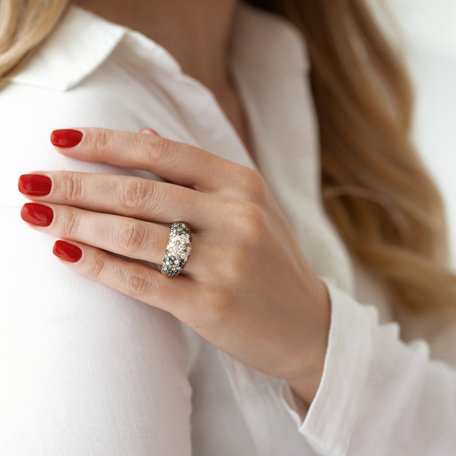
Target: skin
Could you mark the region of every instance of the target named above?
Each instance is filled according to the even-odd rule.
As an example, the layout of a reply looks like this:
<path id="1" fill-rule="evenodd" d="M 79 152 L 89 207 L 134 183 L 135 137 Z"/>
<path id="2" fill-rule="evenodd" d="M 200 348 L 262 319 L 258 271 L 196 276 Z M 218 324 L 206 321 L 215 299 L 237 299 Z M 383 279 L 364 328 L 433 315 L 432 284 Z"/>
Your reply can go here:
<path id="1" fill-rule="evenodd" d="M 161 182 L 130 176 L 62 171 L 37 171 L 32 173 L 46 175 L 53 181 L 50 194 L 40 197 L 24 195 L 32 201 L 52 208 L 54 218 L 48 227 L 28 225 L 32 228 L 75 244 L 83 250 L 82 258 L 74 263 L 59 261 L 79 273 L 150 305 L 167 311 L 192 328 L 215 346 L 235 358 L 269 375 L 285 379 L 306 405 L 310 406 L 321 380 L 330 324 L 330 298 L 325 284 L 313 272 L 301 253 L 288 223 L 259 172 L 224 159 L 202 149 L 155 135 L 149 130 L 130 132 L 83 127 L 83 139 L 76 147 L 62 148 L 56 147 L 56 151 L 75 159 L 112 164 L 116 166 L 149 170 L 169 181 Z M 110 252 L 134 259 L 140 259 L 161 265 L 168 240 L 170 223 L 184 220 L 192 229 L 192 253 L 182 273 L 174 278 L 165 277 L 159 270 L 114 256 Z M 226 39 L 213 40 L 213 46 L 203 45 L 211 33 L 226 33 L 215 27 L 197 34 L 195 48 L 181 49 L 176 55 L 195 52 L 182 62 L 199 62 L 186 69 L 214 81 L 215 74 L 227 75 L 215 67 L 212 80 L 208 72 L 211 52 L 222 49 Z M 182 15 L 193 24 L 198 23 L 194 15 L 211 1 L 199 0 L 192 3 L 193 16 Z M 226 15 L 231 11 L 232 1 L 218 1 Z M 187 43 L 185 28 L 179 41 L 170 40 L 170 50 L 178 43 Z M 174 9 L 169 9 L 173 21 L 176 16 L 177 6 L 186 2 L 173 0 Z M 151 2 L 129 1 L 128 8 Z M 224 87 L 226 79 L 213 86 Z"/>
<path id="2" fill-rule="evenodd" d="M 81 127 L 83 139 L 77 146 L 56 150 L 75 159 L 108 163 L 116 166 L 149 170 L 170 182 L 162 182 L 130 176 L 64 171 L 37 171 L 32 174 L 48 175 L 52 182 L 50 194 L 40 197 L 28 197 L 35 203 L 42 202 L 53 210 L 53 220 L 49 226 L 28 226 L 78 245 L 83 251 L 81 259 L 75 263 L 61 262 L 77 272 L 143 302 L 169 312 L 221 350 L 235 358 L 269 375 L 286 379 L 299 397 L 309 406 L 317 390 L 322 374 L 330 321 L 330 304 L 326 286 L 313 272 L 302 255 L 284 216 L 271 195 L 262 176 L 255 170 L 221 158 L 202 149 L 150 134 Z M 109 252 L 161 265 L 168 240 L 169 224 L 178 220 L 187 222 L 192 230 L 192 251 L 183 271 L 177 277 L 171 278 L 148 266 L 118 258 Z"/>
<path id="3" fill-rule="evenodd" d="M 237 0 L 127 0 L 78 0 L 74 3 L 109 20 L 139 31 L 167 49 L 177 60 L 185 73 L 193 77 L 210 89 L 252 157 L 253 156 L 241 101 L 232 80 L 227 63 L 227 54 L 229 47 L 230 29 Z"/>

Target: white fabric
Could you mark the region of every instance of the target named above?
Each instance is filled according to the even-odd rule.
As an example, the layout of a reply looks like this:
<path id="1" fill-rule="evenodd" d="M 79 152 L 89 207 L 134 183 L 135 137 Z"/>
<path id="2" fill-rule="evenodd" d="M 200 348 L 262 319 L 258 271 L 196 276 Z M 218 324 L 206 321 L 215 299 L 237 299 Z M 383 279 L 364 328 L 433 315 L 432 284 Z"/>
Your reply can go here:
<path id="1" fill-rule="evenodd" d="M 230 65 L 245 107 L 257 163 L 252 160 L 209 89 L 184 73 L 170 53 L 149 38 L 72 6 L 58 28 L 15 80 L 0 92 L 1 148 L 4 159 L 0 181 L 2 276 L 0 302 L 0 454 L 11 456 L 125 456 L 178 456 L 430 455 L 454 455 L 456 447 L 456 329 L 437 321 L 414 319 L 402 312 L 397 323 L 384 286 L 352 259 L 322 209 L 319 188 L 318 132 L 308 78 L 309 68 L 305 45 L 297 29 L 283 19 L 240 3 L 234 21 Z M 168 313 L 146 305 L 64 268 L 50 252 L 55 238 L 29 229 L 18 215 L 24 199 L 15 188 L 19 174 L 38 170 L 61 169 L 134 175 L 160 179 L 147 172 L 73 160 L 57 153 L 49 143 L 49 132 L 56 128 L 97 126 L 136 131 L 145 126 L 156 129 L 163 136 L 193 144 L 241 164 L 260 169 L 283 210 L 310 265 L 327 283 L 331 298 L 331 325 L 322 381 L 310 409 L 305 411 L 284 380 L 269 377 L 225 355 Z M 425 332 L 428 340 L 400 341 L 399 328 L 403 337 Z"/>

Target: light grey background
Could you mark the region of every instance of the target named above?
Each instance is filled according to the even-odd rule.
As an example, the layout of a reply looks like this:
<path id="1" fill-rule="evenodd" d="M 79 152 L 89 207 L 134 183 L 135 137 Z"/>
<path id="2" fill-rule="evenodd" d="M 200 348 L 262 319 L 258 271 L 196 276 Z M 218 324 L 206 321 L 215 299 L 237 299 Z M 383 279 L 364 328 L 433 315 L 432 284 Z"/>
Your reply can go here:
<path id="1" fill-rule="evenodd" d="M 413 135 L 419 152 L 428 165 L 444 196 L 450 228 L 450 232 L 453 266 L 456 267 L 456 0 L 369 0 L 377 14 L 386 31 L 403 52 L 416 88 L 416 110 L 414 120 Z"/>

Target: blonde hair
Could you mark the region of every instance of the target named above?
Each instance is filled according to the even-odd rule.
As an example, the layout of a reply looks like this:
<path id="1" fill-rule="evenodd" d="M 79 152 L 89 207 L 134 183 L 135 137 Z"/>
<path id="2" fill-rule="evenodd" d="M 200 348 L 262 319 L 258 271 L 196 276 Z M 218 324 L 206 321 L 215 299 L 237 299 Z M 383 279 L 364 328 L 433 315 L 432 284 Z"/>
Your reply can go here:
<path id="1" fill-rule="evenodd" d="M 58 23 L 68 5 L 68 0 L 0 0 L 0 87 L 6 83 L 8 79 L 21 70 L 21 64 L 25 63 L 27 57 L 46 38 Z"/>
<path id="2" fill-rule="evenodd" d="M 389 285 L 395 305 L 402 306 L 416 314 L 449 310 L 448 316 L 456 317 L 456 275 L 451 271 L 447 227 L 442 196 L 413 146 L 410 136 L 413 102 L 413 90 L 402 60 L 384 37 L 363 0 L 251 0 L 252 3 L 285 16 L 301 30 L 305 37 L 311 60 L 311 83 L 319 120 L 321 152 L 322 192 L 324 207 L 348 248 L 361 262 Z"/>
<path id="3" fill-rule="evenodd" d="M 402 305 L 416 313 L 456 310 L 456 277 L 450 270 L 447 228 L 441 195 L 415 150 L 409 137 L 413 100 L 412 89 L 401 59 L 387 42 L 374 21 L 363 0 L 250 0 L 251 4 L 285 16 L 301 30 L 305 37 L 311 59 L 311 80 L 320 128 L 323 203 L 327 213 L 351 252 L 367 267 L 385 281 L 396 299 L 394 305 Z M 0 78 L 5 80 L 20 69 L 22 62 L 53 30 L 68 4 L 67 0 L 0 0 Z"/>

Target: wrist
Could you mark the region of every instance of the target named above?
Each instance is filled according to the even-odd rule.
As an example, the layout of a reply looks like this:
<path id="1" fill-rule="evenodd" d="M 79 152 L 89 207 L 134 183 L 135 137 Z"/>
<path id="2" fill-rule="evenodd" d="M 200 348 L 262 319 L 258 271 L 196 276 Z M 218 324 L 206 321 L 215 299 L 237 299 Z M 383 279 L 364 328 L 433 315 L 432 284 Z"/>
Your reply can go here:
<path id="1" fill-rule="evenodd" d="M 305 371 L 297 376 L 285 379 L 290 386 L 294 394 L 300 398 L 304 403 L 306 407 L 310 407 L 319 387 L 323 373 L 325 360 L 327 349 L 330 324 L 330 318 L 331 310 L 330 297 L 325 283 L 321 280 L 322 292 L 319 307 L 322 310 L 319 325 L 318 337 L 315 338 L 315 345 L 312 351 L 312 363 L 306 367 Z"/>

